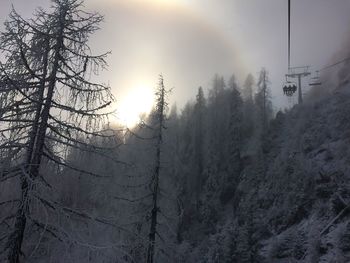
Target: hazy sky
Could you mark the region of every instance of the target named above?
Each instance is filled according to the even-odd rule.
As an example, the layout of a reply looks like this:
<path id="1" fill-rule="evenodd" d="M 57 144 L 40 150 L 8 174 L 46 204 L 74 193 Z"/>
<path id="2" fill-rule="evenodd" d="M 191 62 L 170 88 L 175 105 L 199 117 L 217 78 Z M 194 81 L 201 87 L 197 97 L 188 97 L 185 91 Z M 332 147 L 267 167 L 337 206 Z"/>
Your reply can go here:
<path id="1" fill-rule="evenodd" d="M 282 94 L 281 89 L 287 65 L 287 0 L 112 0 L 86 0 L 87 9 L 98 11 L 105 16 L 105 22 L 101 25 L 102 29 L 92 39 L 92 47 L 97 51 L 113 50 L 109 60 L 110 69 L 100 77 L 109 82 L 120 104 L 133 94 L 138 94 L 138 90 L 154 87 L 157 82 L 158 74 L 163 73 L 165 80 L 165 84 L 170 88 L 174 87 L 172 98 L 180 107 L 196 93 L 198 86 L 209 87 L 214 73 L 219 73 L 228 76 L 233 72 L 241 83 L 249 71 L 256 76 L 261 67 L 266 67 L 270 73 L 272 93 L 277 109 L 288 105 Z M 350 0 L 292 0 L 292 66 L 311 65 L 315 69 L 329 62 L 331 57 L 340 47 L 349 34 L 348 25 L 350 25 Z M 23 16 L 29 17 L 36 6 L 48 7 L 49 0 L 0 0 L 0 15 L 2 24 L 10 9 L 11 2 Z"/>

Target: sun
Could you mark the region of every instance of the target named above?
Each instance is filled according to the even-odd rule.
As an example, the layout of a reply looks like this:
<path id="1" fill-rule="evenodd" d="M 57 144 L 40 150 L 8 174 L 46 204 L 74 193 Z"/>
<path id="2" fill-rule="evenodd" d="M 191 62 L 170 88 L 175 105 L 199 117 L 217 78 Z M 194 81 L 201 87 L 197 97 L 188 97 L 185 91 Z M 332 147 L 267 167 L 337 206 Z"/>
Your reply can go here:
<path id="1" fill-rule="evenodd" d="M 141 116 L 144 114 L 148 114 L 152 109 L 154 101 L 154 93 L 153 89 L 145 85 L 139 85 L 128 92 L 125 97 L 120 99 L 119 105 L 117 105 L 117 110 L 118 122 L 125 126 L 130 128 L 136 125 L 140 122 Z"/>

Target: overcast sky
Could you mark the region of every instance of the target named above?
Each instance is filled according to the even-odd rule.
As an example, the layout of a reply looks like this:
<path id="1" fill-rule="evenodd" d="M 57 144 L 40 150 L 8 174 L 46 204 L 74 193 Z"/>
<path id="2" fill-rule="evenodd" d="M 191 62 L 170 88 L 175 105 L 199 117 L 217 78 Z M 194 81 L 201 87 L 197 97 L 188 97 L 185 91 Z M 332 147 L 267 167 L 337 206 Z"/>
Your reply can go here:
<path id="1" fill-rule="evenodd" d="M 101 75 L 104 81 L 109 82 L 118 100 L 122 101 L 132 89 L 143 86 L 156 86 L 158 74 L 162 73 L 169 88 L 175 87 L 172 98 L 180 107 L 188 100 L 194 97 L 198 86 L 209 87 L 214 73 L 219 73 L 228 76 L 233 72 L 241 83 L 249 72 L 256 76 L 261 67 L 266 67 L 270 74 L 272 93 L 277 109 L 288 105 L 282 94 L 281 88 L 287 68 L 287 0 L 113 0 L 86 0 L 87 9 L 98 11 L 105 16 L 105 22 L 101 25 L 102 29 L 92 39 L 92 46 L 97 52 L 112 50 L 112 54 L 109 59 L 110 70 Z M 310 65 L 316 69 L 328 63 L 333 54 L 339 50 L 344 40 L 348 38 L 350 21 L 350 0 L 292 0 L 292 66 Z M 36 6 L 49 7 L 49 0 L 0 0 L 0 20 L 2 24 L 10 10 L 11 4 L 25 17 L 30 17 Z"/>

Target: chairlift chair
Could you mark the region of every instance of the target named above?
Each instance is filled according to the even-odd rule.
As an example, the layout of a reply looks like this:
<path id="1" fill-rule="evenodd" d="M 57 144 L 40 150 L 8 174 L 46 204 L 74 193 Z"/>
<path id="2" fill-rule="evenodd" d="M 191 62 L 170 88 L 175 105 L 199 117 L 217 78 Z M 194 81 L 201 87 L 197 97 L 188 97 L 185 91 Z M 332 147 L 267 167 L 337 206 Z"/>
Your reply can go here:
<path id="1" fill-rule="evenodd" d="M 284 84 L 283 89 L 283 93 L 287 96 L 293 96 L 293 95 L 297 90 L 297 86 L 294 82 L 288 81 Z"/>
<path id="2" fill-rule="evenodd" d="M 317 86 L 322 85 L 322 83 L 319 76 L 319 71 L 316 71 L 316 73 L 314 77 L 312 77 L 310 83 L 309 81 L 309 86 Z"/>

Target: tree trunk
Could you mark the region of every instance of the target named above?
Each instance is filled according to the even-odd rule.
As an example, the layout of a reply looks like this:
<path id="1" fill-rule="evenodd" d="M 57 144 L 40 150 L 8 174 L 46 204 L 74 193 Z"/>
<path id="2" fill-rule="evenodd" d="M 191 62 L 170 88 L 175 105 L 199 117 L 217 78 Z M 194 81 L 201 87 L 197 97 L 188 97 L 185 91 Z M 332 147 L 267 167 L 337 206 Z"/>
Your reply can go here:
<path id="1" fill-rule="evenodd" d="M 159 179 L 160 169 L 160 159 L 161 151 L 162 137 L 162 133 L 164 117 L 164 111 L 165 103 L 164 99 L 165 93 L 163 82 L 161 78 L 160 86 L 161 90 L 159 95 L 160 97 L 158 110 L 159 118 L 159 127 L 157 139 L 156 158 L 156 162 L 155 166 L 153 191 L 152 195 L 153 197 L 152 202 L 153 200 L 153 205 L 151 215 L 151 223 L 149 237 L 149 243 L 147 255 L 147 263 L 153 263 L 154 261 L 155 243 L 155 239 L 157 231 L 157 218 L 159 209 L 158 204 Z"/>
<path id="2" fill-rule="evenodd" d="M 62 8 L 60 16 L 60 27 L 58 35 L 56 39 L 55 54 L 46 98 L 45 103 L 42 110 L 43 97 L 46 80 L 45 75 L 43 75 L 42 87 L 40 91 L 38 103 L 36 113 L 34 125 L 32 131 L 31 139 L 27 155 L 25 174 L 21 176 L 21 189 L 22 193 L 21 200 L 21 204 L 17 212 L 14 232 L 9 236 L 8 243 L 9 248 L 8 261 L 10 263 L 19 263 L 25 228 L 26 228 L 27 219 L 27 215 L 29 208 L 29 198 L 28 193 L 32 184 L 28 182 L 28 176 L 31 180 L 35 180 L 38 176 L 43 153 L 49 114 L 51 108 L 52 100 L 56 83 L 56 78 L 59 65 L 59 54 L 63 45 L 63 36 L 65 23 L 65 19 L 67 11 L 66 8 Z M 47 62 L 43 62 L 46 63 L 45 72 L 47 69 Z"/>

